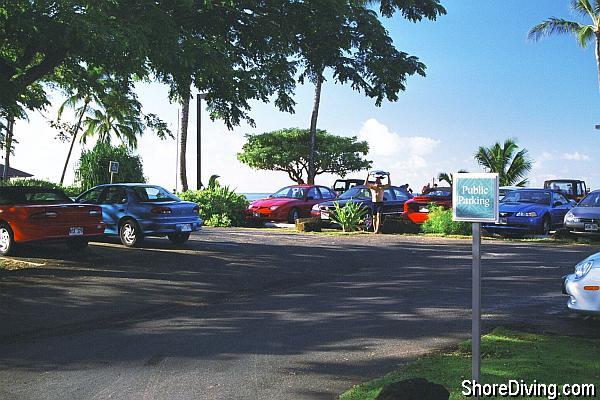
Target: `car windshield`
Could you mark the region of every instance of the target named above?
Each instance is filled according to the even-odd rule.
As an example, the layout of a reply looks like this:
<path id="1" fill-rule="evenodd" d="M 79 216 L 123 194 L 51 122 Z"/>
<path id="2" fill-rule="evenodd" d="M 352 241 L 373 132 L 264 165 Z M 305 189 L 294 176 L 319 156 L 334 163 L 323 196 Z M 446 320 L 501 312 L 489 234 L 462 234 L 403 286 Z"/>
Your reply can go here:
<path id="1" fill-rule="evenodd" d="M 34 188 L 30 189 L 14 188 L 2 188 L 0 191 L 0 204 L 4 205 L 9 204 L 59 204 L 72 203 L 73 201 L 60 190 L 48 189 L 38 189 Z"/>
<path id="2" fill-rule="evenodd" d="M 306 197 L 306 188 L 302 187 L 293 186 L 289 186 L 281 189 L 275 193 L 269 196 L 272 198 L 290 198 L 301 199 Z"/>
<path id="3" fill-rule="evenodd" d="M 451 192 L 449 190 L 445 190 L 435 189 L 426 194 L 427 196 L 436 197 L 449 197 L 451 196 Z"/>
<path id="4" fill-rule="evenodd" d="M 354 187 L 350 189 L 341 195 L 340 195 L 339 199 L 352 199 L 350 198 L 359 199 L 366 199 L 370 198 L 370 190 L 363 186 L 357 186 L 359 187 Z"/>
<path id="5" fill-rule="evenodd" d="M 538 191 L 530 191 L 516 190 L 508 193 L 501 201 L 503 203 L 530 203 L 548 205 L 550 204 L 550 192 Z"/>
<path id="6" fill-rule="evenodd" d="M 596 193 L 592 193 L 585 197 L 578 205 L 578 207 L 600 207 L 600 192 Z"/>
<path id="7" fill-rule="evenodd" d="M 180 199 L 163 188 L 158 186 L 134 186 L 133 190 L 141 202 L 151 202 L 174 201 L 179 201 Z"/>
<path id="8" fill-rule="evenodd" d="M 551 183 L 552 184 L 548 187 L 554 190 L 559 191 L 565 194 L 572 195 L 578 194 L 574 192 L 574 189 L 573 182 L 556 181 Z"/>

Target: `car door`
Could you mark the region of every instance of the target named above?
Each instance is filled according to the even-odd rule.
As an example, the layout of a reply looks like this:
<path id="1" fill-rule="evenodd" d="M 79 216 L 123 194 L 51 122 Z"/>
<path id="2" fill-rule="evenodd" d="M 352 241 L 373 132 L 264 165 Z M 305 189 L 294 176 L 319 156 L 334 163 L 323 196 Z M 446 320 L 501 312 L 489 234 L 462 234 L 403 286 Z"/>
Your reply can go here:
<path id="1" fill-rule="evenodd" d="M 301 206 L 301 212 L 302 216 L 310 215 L 311 210 L 314 205 L 323 201 L 321 193 L 317 187 L 311 187 L 308 191 L 305 202 Z"/>
<path id="2" fill-rule="evenodd" d="M 393 188 L 388 188 L 384 190 L 383 214 L 389 215 L 393 214 L 397 214 L 403 211 L 399 209 L 402 207 L 402 203 L 396 200 L 394 193 Z"/>
<path id="3" fill-rule="evenodd" d="M 552 224 L 555 226 L 562 226 L 566 214 L 572 207 L 569 200 L 563 195 L 559 193 L 552 193 L 552 201 L 551 214 Z"/>
<path id="4" fill-rule="evenodd" d="M 126 188 L 119 186 L 110 186 L 101 195 L 99 203 L 102 209 L 103 215 L 103 221 L 107 224 L 105 232 L 111 234 L 118 234 L 119 225 L 118 225 L 121 218 L 126 215 L 127 211 L 128 199 Z"/>

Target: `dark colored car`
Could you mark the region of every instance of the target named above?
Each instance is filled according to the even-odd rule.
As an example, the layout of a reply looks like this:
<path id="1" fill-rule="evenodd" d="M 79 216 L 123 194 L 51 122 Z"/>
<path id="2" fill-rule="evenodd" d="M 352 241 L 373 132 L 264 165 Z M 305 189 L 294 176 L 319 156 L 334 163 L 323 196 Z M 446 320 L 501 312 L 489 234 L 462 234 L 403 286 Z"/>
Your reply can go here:
<path id="1" fill-rule="evenodd" d="M 581 180 L 569 179 L 558 179 L 554 180 L 548 180 L 544 182 L 544 189 L 550 189 L 555 190 L 560 192 L 568 198 L 576 201 L 577 202 L 581 200 L 589 191 L 587 187 L 585 182 Z"/>
<path id="2" fill-rule="evenodd" d="M 60 190 L 37 187 L 0 187 L 0 254 L 5 255 L 10 253 L 16 243 L 53 240 L 61 240 L 66 242 L 69 248 L 76 250 L 86 248 L 89 239 L 102 235 L 104 230 L 101 211 L 100 207 L 76 204 Z"/>
<path id="3" fill-rule="evenodd" d="M 337 200 L 325 202 L 314 206 L 311 213 L 312 216 L 319 217 L 326 223 L 331 220 L 330 215 L 335 209 L 334 203 L 337 202 L 341 207 L 345 206 L 348 202 L 358 203 L 368 208 L 368 212 L 365 218 L 365 229 L 371 229 L 372 225 L 373 204 L 371 198 L 371 192 L 366 186 L 362 185 L 351 188 L 340 196 Z M 405 188 L 392 186 L 384 190 L 383 217 L 383 223 L 385 223 L 385 218 L 391 216 L 401 216 L 404 211 L 404 203 L 413 197 Z"/>
<path id="4" fill-rule="evenodd" d="M 146 236 L 168 237 L 173 244 L 183 244 L 188 240 L 191 232 L 200 230 L 203 222 L 199 216 L 199 208 L 197 204 L 181 200 L 177 197 L 160 186 L 141 184 L 114 184 L 96 186 L 77 197 L 76 201 L 80 203 L 101 205 L 103 222 L 106 224 L 105 235 L 118 236 L 123 244 L 130 247 L 139 245 Z"/>
<path id="5" fill-rule="evenodd" d="M 293 223 L 296 219 L 310 216 L 311 209 L 316 204 L 334 199 L 337 197 L 335 192 L 328 188 L 323 186 L 305 185 L 291 185 L 283 188 L 272 194 L 267 198 L 254 201 L 249 205 L 246 211 L 246 218 L 250 220 L 265 221 L 279 221 Z"/>
<path id="6" fill-rule="evenodd" d="M 591 234 L 595 235 L 600 234 L 600 190 L 595 191 L 590 193 L 578 203 L 576 207 L 570 210 L 566 215 L 564 221 L 565 227 L 575 233 L 580 234 Z"/>
<path id="7" fill-rule="evenodd" d="M 552 190 L 542 189 L 519 189 L 510 192 L 500 201 L 499 210 L 499 223 L 495 224 L 484 223 L 483 228 L 490 232 L 522 235 L 528 233 L 535 233 L 548 235 L 552 229 L 561 228 L 566 214 L 573 206 L 570 200 L 565 197 L 562 193 Z"/>
<path id="8" fill-rule="evenodd" d="M 432 189 L 425 194 L 418 195 L 405 202 L 404 207 L 404 216 L 414 223 L 417 224 L 421 224 L 428 220 L 431 203 L 447 209 L 452 208 L 452 188 L 448 187 L 437 187 Z"/>

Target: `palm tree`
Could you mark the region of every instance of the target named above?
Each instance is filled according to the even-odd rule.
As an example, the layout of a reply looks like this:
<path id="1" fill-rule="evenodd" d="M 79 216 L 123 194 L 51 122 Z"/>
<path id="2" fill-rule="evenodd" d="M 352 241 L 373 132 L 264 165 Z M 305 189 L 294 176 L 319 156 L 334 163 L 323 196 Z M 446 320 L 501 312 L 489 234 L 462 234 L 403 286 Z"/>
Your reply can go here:
<path id="1" fill-rule="evenodd" d="M 451 173 L 447 173 L 443 172 L 438 174 L 438 181 L 442 182 L 443 181 L 447 182 L 450 185 L 448 186 L 452 186 L 453 184 L 453 174 Z M 465 173 L 469 171 L 463 170 L 459 170 L 458 173 Z"/>
<path id="2" fill-rule="evenodd" d="M 600 0 L 594 0 L 593 3 L 588 0 L 571 0 L 571 9 L 576 13 L 583 16 L 590 16 L 592 24 L 586 25 L 573 21 L 552 17 L 532 28 L 528 35 L 529 39 L 536 41 L 552 34 L 572 34 L 576 37 L 580 46 L 584 48 L 593 40 L 595 40 L 595 51 L 599 86 L 600 84 Z"/>
<path id="3" fill-rule="evenodd" d="M 514 139 L 507 139 L 503 145 L 496 143 L 491 147 L 479 147 L 474 156 L 476 161 L 490 172 L 499 174 L 500 186 L 525 186 L 529 181 L 525 178 L 532 168 L 532 162 L 528 156 L 528 151 L 525 149 L 518 151 L 519 147 Z"/>
<path id="4" fill-rule="evenodd" d="M 182 188 L 182 192 L 186 192 L 188 190 L 187 171 L 186 173 L 187 163 L 186 159 L 188 128 L 189 118 L 190 94 L 184 96 L 181 102 L 182 108 L 181 123 L 180 140 L 179 147 L 180 145 L 179 174 L 180 181 Z"/>
<path id="5" fill-rule="evenodd" d="M 122 142 L 132 149 L 137 147 L 137 136 L 142 134 L 145 127 L 138 117 L 125 114 L 117 110 L 105 109 L 94 109 L 89 116 L 87 116 L 83 123 L 85 130 L 81 137 L 81 142 L 85 144 L 88 138 L 95 136 L 100 141 L 110 144 L 114 135 Z"/>

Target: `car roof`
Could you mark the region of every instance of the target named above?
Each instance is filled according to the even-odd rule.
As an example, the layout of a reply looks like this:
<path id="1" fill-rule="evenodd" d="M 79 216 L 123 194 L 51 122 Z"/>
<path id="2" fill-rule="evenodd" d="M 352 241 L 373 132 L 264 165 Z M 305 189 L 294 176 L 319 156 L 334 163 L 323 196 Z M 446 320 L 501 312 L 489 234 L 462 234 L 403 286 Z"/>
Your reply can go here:
<path id="1" fill-rule="evenodd" d="M 104 184 L 96 185 L 95 188 L 98 187 L 118 186 L 129 187 L 149 186 L 161 187 L 159 186 L 161 185 L 157 185 L 145 183 L 113 183 L 111 184 Z"/>
<path id="2" fill-rule="evenodd" d="M 39 190 L 50 191 L 57 191 L 62 192 L 63 190 L 59 188 L 52 188 L 41 186 L 0 186 L 0 190 L 17 191 L 35 191 Z"/>

